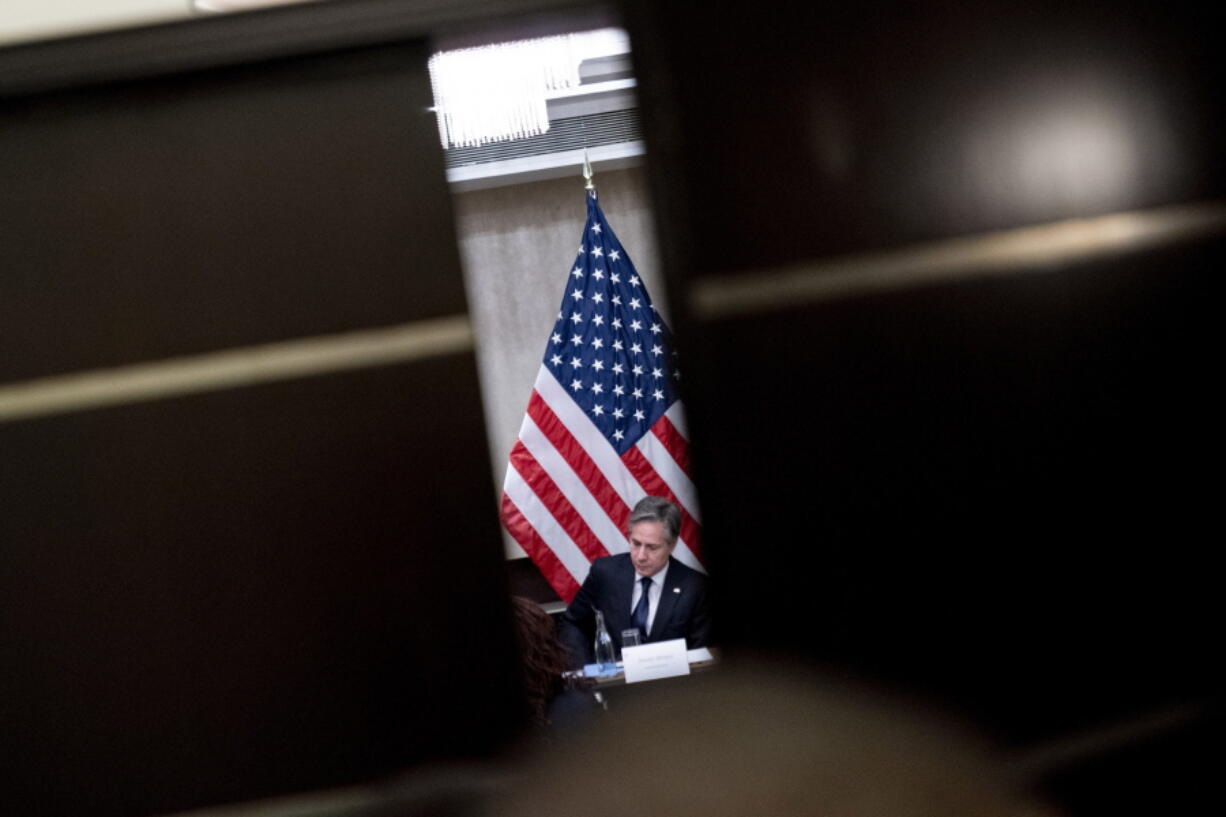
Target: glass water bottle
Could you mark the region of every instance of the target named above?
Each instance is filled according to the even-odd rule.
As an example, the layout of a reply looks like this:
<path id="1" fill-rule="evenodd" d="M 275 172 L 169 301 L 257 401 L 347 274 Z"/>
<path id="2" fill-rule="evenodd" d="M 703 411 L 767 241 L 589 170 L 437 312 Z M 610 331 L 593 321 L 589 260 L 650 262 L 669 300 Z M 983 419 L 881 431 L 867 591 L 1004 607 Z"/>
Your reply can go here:
<path id="1" fill-rule="evenodd" d="M 602 673 L 616 670 L 614 644 L 605 624 L 604 617 L 601 611 L 595 610 L 596 628 L 594 644 L 594 650 L 595 662 Z"/>

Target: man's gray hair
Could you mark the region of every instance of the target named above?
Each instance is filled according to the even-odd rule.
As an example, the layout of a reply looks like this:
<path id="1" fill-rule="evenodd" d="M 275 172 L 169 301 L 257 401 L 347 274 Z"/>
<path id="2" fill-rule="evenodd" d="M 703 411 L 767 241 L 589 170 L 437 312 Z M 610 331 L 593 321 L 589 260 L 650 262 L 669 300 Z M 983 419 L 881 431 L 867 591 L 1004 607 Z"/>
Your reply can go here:
<path id="1" fill-rule="evenodd" d="M 651 496 L 646 496 L 635 505 L 627 523 L 628 527 L 642 521 L 652 521 L 661 523 L 664 528 L 665 535 L 670 545 L 675 544 L 679 536 L 681 521 L 681 515 L 678 507 L 668 500 L 661 497 Z"/>

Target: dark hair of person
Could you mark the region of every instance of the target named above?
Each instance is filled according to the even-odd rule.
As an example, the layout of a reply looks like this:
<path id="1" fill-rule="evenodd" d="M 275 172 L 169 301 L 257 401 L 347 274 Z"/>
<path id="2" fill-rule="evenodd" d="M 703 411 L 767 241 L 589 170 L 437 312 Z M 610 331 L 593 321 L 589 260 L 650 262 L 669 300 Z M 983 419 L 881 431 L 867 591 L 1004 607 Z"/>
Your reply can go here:
<path id="1" fill-rule="evenodd" d="M 628 520 L 627 527 L 643 521 L 660 522 L 664 527 L 665 535 L 670 545 L 675 543 L 679 536 L 681 524 L 681 515 L 678 507 L 665 498 L 654 496 L 645 496 L 635 505 Z"/>
<path id="2" fill-rule="evenodd" d="M 537 726 L 548 726 L 548 707 L 553 698 L 565 688 L 587 686 L 586 679 L 567 680 L 563 676 L 570 668 L 569 654 L 556 636 L 554 622 L 539 604 L 519 596 L 511 596 L 516 633 L 519 644 L 524 687 L 531 714 Z"/>

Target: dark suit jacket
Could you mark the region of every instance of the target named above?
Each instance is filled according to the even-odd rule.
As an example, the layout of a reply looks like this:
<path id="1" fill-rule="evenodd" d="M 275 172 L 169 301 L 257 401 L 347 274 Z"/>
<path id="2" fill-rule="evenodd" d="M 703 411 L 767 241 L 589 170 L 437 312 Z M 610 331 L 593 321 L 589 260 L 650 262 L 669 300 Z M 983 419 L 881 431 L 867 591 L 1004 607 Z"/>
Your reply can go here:
<path id="1" fill-rule="evenodd" d="M 631 605 L 636 575 L 629 553 L 595 559 L 580 590 L 558 621 L 559 636 L 570 652 L 573 667 L 593 662 L 593 646 L 595 631 L 595 608 L 603 613 L 608 630 L 615 644 L 620 648 L 622 630 L 632 628 Z M 689 649 L 708 646 L 710 633 L 705 576 L 670 557 L 666 578 L 647 643 L 686 637 Z"/>

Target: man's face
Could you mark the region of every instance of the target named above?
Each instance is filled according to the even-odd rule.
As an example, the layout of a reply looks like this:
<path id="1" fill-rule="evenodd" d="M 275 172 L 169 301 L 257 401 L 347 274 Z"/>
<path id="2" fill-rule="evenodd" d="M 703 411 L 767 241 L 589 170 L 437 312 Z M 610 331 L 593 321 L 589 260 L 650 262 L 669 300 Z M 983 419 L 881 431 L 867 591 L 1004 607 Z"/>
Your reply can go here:
<path id="1" fill-rule="evenodd" d="M 651 576 L 659 572 L 667 563 L 674 546 L 668 542 L 663 523 L 656 521 L 640 521 L 630 526 L 629 533 L 630 554 L 636 570 L 641 576 Z"/>

